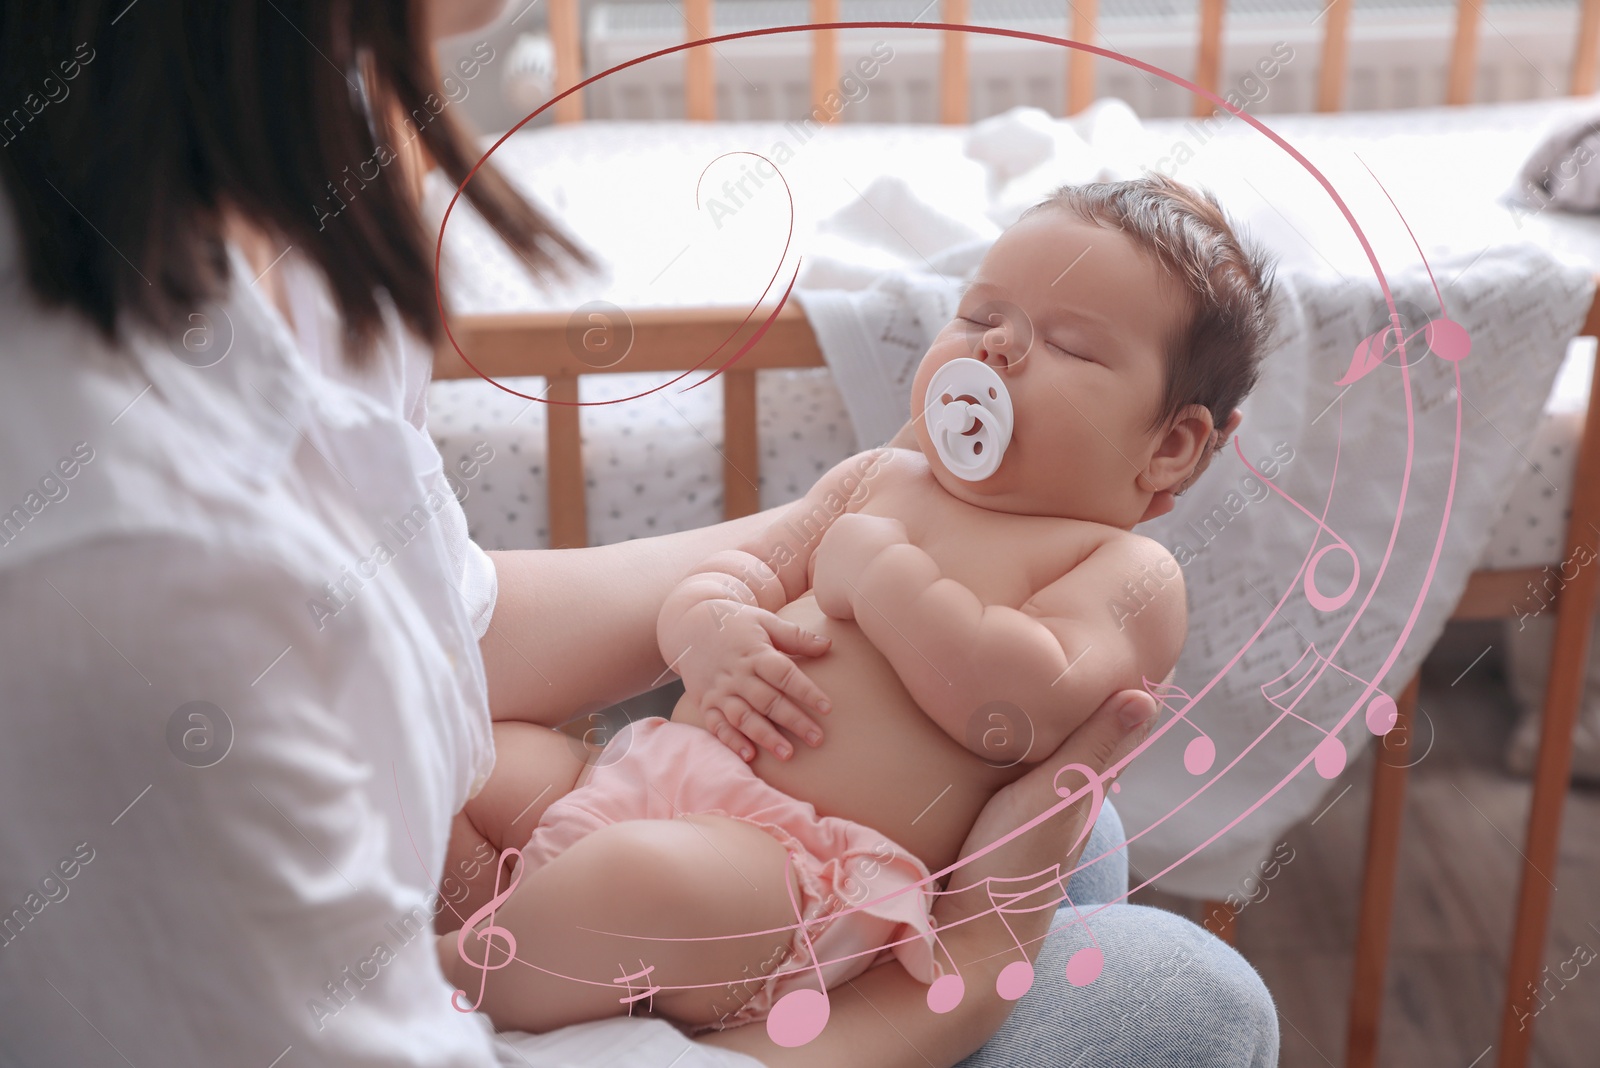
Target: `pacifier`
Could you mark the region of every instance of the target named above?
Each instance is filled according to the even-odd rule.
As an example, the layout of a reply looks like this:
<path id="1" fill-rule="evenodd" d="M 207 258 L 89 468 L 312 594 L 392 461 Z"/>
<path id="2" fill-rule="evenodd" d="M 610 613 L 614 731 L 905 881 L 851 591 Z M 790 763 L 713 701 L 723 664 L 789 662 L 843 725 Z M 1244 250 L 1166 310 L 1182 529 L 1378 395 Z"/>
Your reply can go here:
<path id="1" fill-rule="evenodd" d="M 986 362 L 970 358 L 957 358 L 939 368 L 933 375 L 925 396 L 924 413 L 932 444 L 943 465 L 960 479 L 975 482 L 990 477 L 999 467 L 1013 432 L 1013 410 L 1005 382 Z"/>

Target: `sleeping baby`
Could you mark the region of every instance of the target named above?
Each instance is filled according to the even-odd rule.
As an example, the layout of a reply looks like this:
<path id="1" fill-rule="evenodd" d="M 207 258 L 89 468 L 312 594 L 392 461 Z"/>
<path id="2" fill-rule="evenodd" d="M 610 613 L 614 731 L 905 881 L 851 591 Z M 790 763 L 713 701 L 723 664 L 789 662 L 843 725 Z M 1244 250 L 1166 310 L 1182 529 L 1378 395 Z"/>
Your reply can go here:
<path id="1" fill-rule="evenodd" d="M 949 1007 L 961 990 L 929 916 L 940 882 L 988 799 L 1050 753 L 1111 694 L 1166 678 L 1187 633 L 1182 573 L 1161 545 L 1131 532 L 1161 491 L 1179 491 L 1234 431 L 1272 332 L 1270 262 L 1239 240 L 1214 198 L 1152 174 L 1136 181 L 1061 188 L 997 238 L 918 367 L 911 392 L 915 447 L 876 449 L 841 462 L 757 539 L 704 561 L 667 597 L 658 620 L 660 652 L 686 688 L 670 719 L 638 719 L 617 734 L 526 839 L 511 827 L 502 784 L 527 797 L 523 733 L 499 735 L 496 774 L 464 814 L 490 844 L 521 847 L 516 889 L 501 896 L 489 931 L 485 913 L 439 941 L 444 973 L 502 1027 L 536 1031 L 646 1008 L 693 1034 L 765 1019 L 776 1042 L 801 1045 L 826 1021 L 824 991 L 894 957 L 930 988 L 929 1008 Z M 695 834 L 677 837 L 703 854 L 704 903 L 673 917 L 677 940 L 626 938 L 630 917 L 607 915 L 599 888 L 630 873 L 591 871 L 582 839 L 601 826 L 635 820 L 688 821 Z M 587 960 L 555 933 L 575 925 L 617 933 L 615 960 Z"/>

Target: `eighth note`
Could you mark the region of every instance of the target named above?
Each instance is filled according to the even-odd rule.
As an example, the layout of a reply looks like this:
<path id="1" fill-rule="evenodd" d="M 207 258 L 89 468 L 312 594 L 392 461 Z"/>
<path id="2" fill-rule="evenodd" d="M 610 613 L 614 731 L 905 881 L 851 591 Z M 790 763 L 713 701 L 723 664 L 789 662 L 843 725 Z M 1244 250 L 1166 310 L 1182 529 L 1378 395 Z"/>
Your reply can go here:
<path id="1" fill-rule="evenodd" d="M 1189 742 L 1184 753 L 1184 767 L 1192 775 L 1202 775 L 1212 767 L 1216 754 L 1216 745 L 1206 731 L 1187 717 L 1187 713 L 1193 702 L 1192 696 L 1180 687 L 1163 683 L 1147 684 L 1146 689 L 1156 700 L 1159 706 L 1173 712 L 1175 718 L 1180 719 L 1197 732 L 1198 736 Z M 1167 701 L 1168 697 L 1182 698 L 1182 708 L 1173 708 Z"/>
<path id="2" fill-rule="evenodd" d="M 1344 669 L 1316 651 L 1315 646 L 1310 643 L 1292 667 L 1260 687 L 1263 696 L 1276 708 L 1310 726 L 1324 735 L 1314 751 L 1314 765 L 1319 775 L 1330 780 L 1337 777 L 1345 767 L 1348 753 L 1345 746 L 1336 735 L 1297 713 L 1295 709 L 1321 675 L 1321 668 L 1330 667 L 1366 687 L 1367 681 Z M 1378 735 L 1386 734 L 1395 722 L 1397 707 L 1393 698 L 1380 691 L 1368 704 L 1366 719 L 1369 730 Z M 1286 679 L 1290 680 L 1275 692 L 1270 688 Z"/>

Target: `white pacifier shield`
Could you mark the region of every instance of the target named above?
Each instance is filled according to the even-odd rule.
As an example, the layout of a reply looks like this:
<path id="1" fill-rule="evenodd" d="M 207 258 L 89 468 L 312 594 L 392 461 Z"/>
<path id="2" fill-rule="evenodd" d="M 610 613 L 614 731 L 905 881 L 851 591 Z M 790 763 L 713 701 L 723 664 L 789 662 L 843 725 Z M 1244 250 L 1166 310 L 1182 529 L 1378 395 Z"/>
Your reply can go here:
<path id="1" fill-rule="evenodd" d="M 980 481 L 995 473 L 1001 463 L 1013 431 L 1013 410 L 1004 380 L 986 363 L 972 358 L 957 358 L 939 368 L 932 377 L 925 396 L 925 416 L 932 443 L 940 459 L 950 472 L 965 481 Z"/>

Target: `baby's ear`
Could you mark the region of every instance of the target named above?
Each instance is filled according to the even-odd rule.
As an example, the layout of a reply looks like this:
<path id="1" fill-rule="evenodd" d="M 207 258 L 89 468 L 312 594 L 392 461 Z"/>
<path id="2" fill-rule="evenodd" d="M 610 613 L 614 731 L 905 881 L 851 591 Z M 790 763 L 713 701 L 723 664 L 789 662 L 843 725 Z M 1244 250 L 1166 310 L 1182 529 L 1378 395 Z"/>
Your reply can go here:
<path id="1" fill-rule="evenodd" d="M 1154 492 L 1178 488 L 1193 473 L 1196 477 L 1211 454 L 1213 423 L 1210 411 L 1202 405 L 1188 405 L 1169 424 L 1145 468 L 1137 477 L 1141 488 Z M 1231 417 L 1229 423 L 1238 426 Z"/>
<path id="2" fill-rule="evenodd" d="M 1216 444 L 1214 452 L 1219 452 L 1228 443 L 1239 428 L 1242 422 L 1243 415 L 1241 410 L 1234 409 L 1224 424 L 1216 430 Z"/>

